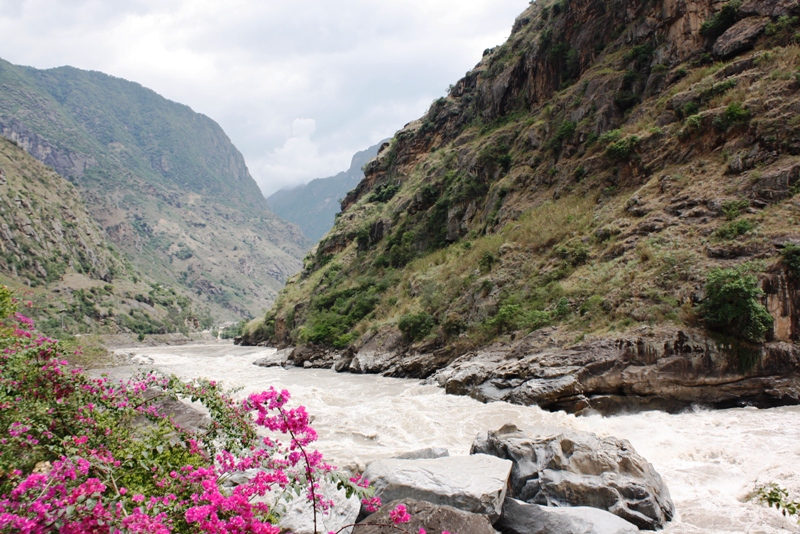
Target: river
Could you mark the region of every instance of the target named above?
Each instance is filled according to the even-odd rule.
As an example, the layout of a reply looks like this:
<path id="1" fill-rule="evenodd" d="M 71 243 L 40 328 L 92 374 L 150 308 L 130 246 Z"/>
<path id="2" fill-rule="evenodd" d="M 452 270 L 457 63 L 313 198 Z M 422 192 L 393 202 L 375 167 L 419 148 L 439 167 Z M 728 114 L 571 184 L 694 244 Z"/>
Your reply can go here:
<path id="1" fill-rule="evenodd" d="M 485 405 L 469 398 L 445 395 L 442 389 L 413 380 L 392 379 L 373 375 L 338 374 L 327 370 L 264 368 L 251 365 L 254 360 L 272 353 L 274 349 L 217 344 L 122 349 L 118 352 L 135 353 L 152 359 L 153 366 L 185 378 L 206 377 L 240 389 L 238 397 L 273 386 L 288 389 L 293 397 L 292 405 L 304 405 L 314 418 L 313 425 L 319 435 L 318 447 L 328 461 L 337 465 L 363 466 L 368 461 L 430 446 L 447 447 L 452 455 L 467 454 L 476 434 L 511 423 L 534 435 L 576 429 L 629 440 L 637 451 L 651 462 L 667 483 L 678 514 L 665 533 L 757 533 L 800 532 L 795 522 L 746 498 L 756 484 L 775 481 L 796 491 L 800 490 L 800 406 L 761 410 L 750 408 L 715 411 L 700 410 L 674 415 L 653 411 L 610 417 L 580 417 L 498 402 Z"/>

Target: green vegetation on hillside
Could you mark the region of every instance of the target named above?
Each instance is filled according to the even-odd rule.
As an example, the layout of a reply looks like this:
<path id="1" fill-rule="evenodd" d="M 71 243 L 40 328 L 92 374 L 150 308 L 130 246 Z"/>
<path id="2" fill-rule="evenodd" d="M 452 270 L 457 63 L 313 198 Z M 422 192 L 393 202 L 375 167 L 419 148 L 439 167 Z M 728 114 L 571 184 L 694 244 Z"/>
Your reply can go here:
<path id="1" fill-rule="evenodd" d="M 209 327 L 211 320 L 208 310 L 197 306 L 187 292 L 142 280 L 114 247 L 108 244 L 75 187 L 53 171 L 34 159 L 13 142 L 0 137 L 0 221 L 0 258 L 0 282 L 18 289 L 31 304 L 27 312 L 36 319 L 42 332 L 61 338 L 89 332 L 105 333 L 130 332 L 140 334 L 184 332 Z"/>
<path id="2" fill-rule="evenodd" d="M 270 305 L 287 278 L 299 270 L 308 242 L 296 227 L 287 224 L 272 214 L 239 153 L 216 122 L 139 85 L 100 73 L 67 67 L 45 70 L 16 66 L 0 60 L 0 131 L 73 183 L 105 236 L 129 263 L 129 273 L 178 290 L 192 300 L 195 308 L 206 308 L 221 320 L 235 320 L 260 314 Z M 50 283 L 66 273 L 63 262 L 43 266 Z M 131 329 L 144 330 L 142 316 L 125 319 Z M 30 254 L 19 255 L 22 262 L 34 262 Z M 85 260 L 77 270 L 85 271 Z"/>
<path id="3" fill-rule="evenodd" d="M 642 26 L 649 16 L 662 17 L 655 4 L 643 2 L 630 12 L 597 0 L 578 13 L 568 3 L 534 2 L 518 20 L 507 43 L 486 52 L 481 63 L 421 117 L 396 134 L 389 147 L 366 167 L 366 179 L 344 199 L 345 214 L 306 260 L 304 271 L 287 285 L 264 321 L 250 325 L 249 340 L 358 347 L 379 332 L 395 332 L 422 350 L 447 346 L 457 352 L 549 327 L 551 338 L 570 344 L 588 335 L 609 336 L 643 325 L 707 328 L 732 333 L 746 341 L 764 340 L 773 324 L 756 283 L 763 271 L 793 269 L 794 250 L 787 244 L 782 262 L 773 244 L 796 238 L 798 218 L 788 200 L 797 192 L 800 173 L 796 140 L 800 129 L 793 110 L 800 99 L 800 86 L 790 73 L 800 71 L 800 47 L 765 36 L 746 57 L 719 61 L 702 55 L 719 28 L 730 26 L 726 15 L 735 2 L 710 19 L 703 34 L 651 35 Z M 666 60 L 678 48 L 686 55 Z M 591 21 L 577 18 L 592 11 Z"/>

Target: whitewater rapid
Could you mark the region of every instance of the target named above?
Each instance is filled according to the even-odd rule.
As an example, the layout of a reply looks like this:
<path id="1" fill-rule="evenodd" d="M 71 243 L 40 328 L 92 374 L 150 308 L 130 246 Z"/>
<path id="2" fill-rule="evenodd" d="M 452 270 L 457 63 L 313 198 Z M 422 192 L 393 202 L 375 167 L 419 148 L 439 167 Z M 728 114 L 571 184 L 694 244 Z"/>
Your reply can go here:
<path id="1" fill-rule="evenodd" d="M 800 406 L 761 410 L 750 408 L 715 411 L 700 410 L 674 415 L 654 411 L 613 417 L 581 417 L 504 403 L 483 404 L 469 398 L 445 395 L 442 389 L 413 380 L 392 379 L 374 375 L 339 374 L 326 370 L 263 368 L 252 365 L 253 361 L 273 353 L 274 349 L 217 344 L 170 347 L 119 349 L 122 354 L 134 353 L 152 360 L 152 366 L 184 378 L 203 377 L 220 381 L 232 388 L 241 388 L 236 397 L 273 386 L 290 390 L 293 405 L 304 405 L 314 419 L 313 424 L 319 435 L 318 448 L 332 464 L 363 467 L 366 462 L 425 447 L 447 447 L 452 455 L 466 455 L 476 434 L 512 423 L 533 435 L 576 429 L 629 440 L 635 449 L 653 464 L 668 486 L 678 514 L 665 533 L 734 533 L 766 534 L 800 531 L 795 522 L 747 498 L 757 484 L 776 481 L 800 495 Z"/>

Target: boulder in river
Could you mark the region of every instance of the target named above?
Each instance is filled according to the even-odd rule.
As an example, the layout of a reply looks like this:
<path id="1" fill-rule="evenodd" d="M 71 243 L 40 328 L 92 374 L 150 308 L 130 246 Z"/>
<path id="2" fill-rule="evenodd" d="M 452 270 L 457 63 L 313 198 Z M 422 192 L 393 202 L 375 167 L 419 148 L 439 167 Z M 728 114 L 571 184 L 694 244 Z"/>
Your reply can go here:
<path id="1" fill-rule="evenodd" d="M 398 459 L 432 459 L 450 456 L 448 448 L 438 447 L 429 447 L 399 454 L 393 458 Z"/>
<path id="2" fill-rule="evenodd" d="M 288 358 L 291 353 L 294 349 L 290 348 L 288 349 L 281 349 L 270 355 L 259 359 L 253 362 L 253 365 L 264 367 L 282 367 L 286 366 Z"/>
<path id="3" fill-rule="evenodd" d="M 460 456 L 413 460 L 401 459 L 390 459 L 378 460 L 369 464 L 364 475 L 375 487 L 377 495 L 384 501 L 403 499 L 416 499 L 436 504 L 447 505 L 469 512 L 487 515 L 492 524 L 500 517 L 502 507 L 513 462 L 492 455 L 476 454 L 471 456 Z"/>
<path id="4" fill-rule="evenodd" d="M 594 434 L 583 432 L 568 432 L 551 437 L 531 438 L 513 425 L 505 425 L 500 430 L 477 436 L 470 451 L 475 454 L 488 454 L 513 461 L 510 482 L 510 496 L 529 503 L 558 507 L 587 506 L 606 510 L 643 529 L 653 530 L 661 528 L 674 516 L 674 507 L 668 489 L 651 464 L 636 452 L 628 441 L 609 437 L 600 439 Z"/>
<path id="5" fill-rule="evenodd" d="M 398 504 L 404 504 L 411 517 L 410 522 L 401 526 L 410 532 L 418 532 L 421 527 L 432 534 L 447 531 L 462 534 L 496 534 L 487 516 L 468 512 L 444 505 L 438 505 L 427 502 L 409 499 L 386 502 L 378 512 L 367 517 L 359 523 L 355 534 L 385 534 L 391 530 L 375 524 L 392 524 L 389 512 L 395 509 Z"/>
<path id="6" fill-rule="evenodd" d="M 632 534 L 640 532 L 638 528 L 629 522 L 606 511 L 590 507 L 550 507 L 527 503 L 511 498 L 507 498 L 503 507 L 503 513 L 497 527 L 505 534 Z"/>

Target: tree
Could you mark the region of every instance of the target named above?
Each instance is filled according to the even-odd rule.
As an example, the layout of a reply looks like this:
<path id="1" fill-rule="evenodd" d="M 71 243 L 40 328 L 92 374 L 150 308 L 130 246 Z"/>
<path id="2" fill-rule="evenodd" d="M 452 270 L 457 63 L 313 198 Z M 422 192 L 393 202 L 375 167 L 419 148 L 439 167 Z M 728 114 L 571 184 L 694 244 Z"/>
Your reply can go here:
<path id="1" fill-rule="evenodd" d="M 709 272 L 705 286 L 706 296 L 699 309 L 705 322 L 709 327 L 747 341 L 761 342 L 774 323 L 773 319 L 760 301 L 764 294 L 758 286 L 757 278 L 751 274 L 744 274 L 741 270 L 732 268 L 728 269 L 715 268 Z"/>

